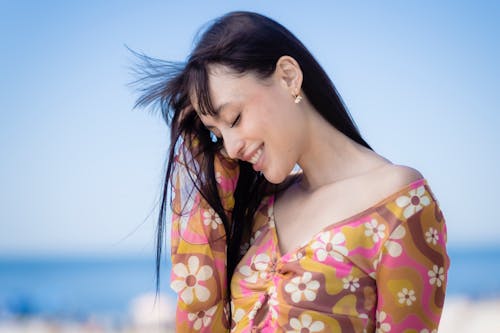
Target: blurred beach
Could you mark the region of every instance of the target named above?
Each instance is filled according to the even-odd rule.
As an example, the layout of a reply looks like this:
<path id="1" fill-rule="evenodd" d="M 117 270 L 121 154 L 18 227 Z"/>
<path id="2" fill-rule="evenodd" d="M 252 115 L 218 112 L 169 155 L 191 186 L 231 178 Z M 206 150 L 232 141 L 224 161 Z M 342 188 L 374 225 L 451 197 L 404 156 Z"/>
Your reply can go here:
<path id="1" fill-rule="evenodd" d="M 0 259 L 0 333 L 29 332 L 166 332 L 173 331 L 172 325 L 175 308 L 175 295 L 162 282 L 158 295 L 155 289 L 154 258 L 77 258 L 65 257 L 63 258 L 16 258 Z M 168 268 L 165 264 L 161 274 L 162 281 L 166 281 L 168 276 Z"/>
<path id="2" fill-rule="evenodd" d="M 12 259 L 0 259 L 0 333 L 34 332 L 32 333 L 55 332 L 173 332 L 175 309 L 175 294 L 167 287 L 170 267 L 166 262 L 161 273 L 161 286 L 159 294 L 155 294 L 154 258 L 34 258 Z M 500 322 L 497 318 L 500 313 L 500 248 L 449 249 L 452 265 L 450 269 L 446 301 L 439 331 L 444 333 L 493 332 L 500 332 Z"/>
<path id="3" fill-rule="evenodd" d="M 174 332 L 173 323 L 173 313 L 172 304 L 163 303 L 153 311 L 151 311 L 151 295 L 144 295 L 142 301 L 141 306 L 131 313 L 132 320 L 126 324 L 118 324 L 91 318 L 83 322 L 52 319 L 45 319 L 34 317 L 11 319 L 0 322 L 0 333 L 22 333 L 26 332 L 41 333 L 95 333 L 99 332 L 128 333 L 163 333 Z M 500 332 L 500 322 L 498 318 L 500 311 L 500 299 L 478 300 L 472 300 L 465 298 L 450 297 L 446 302 L 439 330 L 442 333 Z"/>
<path id="4" fill-rule="evenodd" d="M 173 321 L 173 310 L 165 303 L 151 312 L 150 304 L 143 303 L 141 309 L 136 309 L 138 314 L 144 316 L 137 318 L 126 324 L 119 325 L 97 319 L 90 318 L 83 322 L 36 318 L 13 319 L 0 322 L 0 333 L 23 333 L 27 332 L 40 333 L 95 333 L 99 332 L 128 333 L 163 333 L 174 332 Z M 472 300 L 465 298 L 450 297 L 446 302 L 439 330 L 440 333 L 461 333 L 484 332 L 500 332 L 500 322 L 498 318 L 500 311 L 500 299 L 478 300 Z M 147 295 L 145 299 L 152 300 Z"/>

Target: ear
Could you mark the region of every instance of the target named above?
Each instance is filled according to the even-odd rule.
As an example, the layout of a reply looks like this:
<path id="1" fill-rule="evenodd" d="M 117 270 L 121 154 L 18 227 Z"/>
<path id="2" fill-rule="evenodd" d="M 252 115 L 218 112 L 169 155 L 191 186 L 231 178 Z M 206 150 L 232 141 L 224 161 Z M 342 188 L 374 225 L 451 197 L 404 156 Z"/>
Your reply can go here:
<path id="1" fill-rule="evenodd" d="M 276 64 L 276 68 L 274 74 L 277 80 L 282 84 L 284 88 L 288 89 L 292 95 L 298 95 L 301 89 L 303 77 L 302 71 L 297 61 L 293 58 L 289 56 L 283 56 L 278 59 Z"/>

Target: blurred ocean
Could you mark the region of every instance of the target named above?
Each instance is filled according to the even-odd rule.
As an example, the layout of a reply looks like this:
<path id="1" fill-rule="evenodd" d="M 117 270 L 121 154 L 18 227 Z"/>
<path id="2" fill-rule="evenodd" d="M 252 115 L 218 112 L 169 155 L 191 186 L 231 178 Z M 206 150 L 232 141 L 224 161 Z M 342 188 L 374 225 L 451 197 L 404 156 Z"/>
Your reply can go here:
<path id="1" fill-rule="evenodd" d="M 90 318 L 107 318 L 117 322 L 127 321 L 131 302 L 134 298 L 146 294 L 155 292 L 155 265 L 154 258 L 132 258 L 128 257 L 99 258 L 65 257 L 63 258 L 28 258 L 12 259 L 0 258 L 0 320 L 15 317 L 42 317 L 48 319 L 65 319 L 73 321 L 86 321 Z M 161 284 L 160 291 L 163 297 L 167 296 L 172 304 L 175 294 L 168 288 L 169 268 L 167 263 L 161 273 Z"/>
<path id="2" fill-rule="evenodd" d="M 84 321 L 91 317 L 112 318 L 119 321 L 127 318 L 131 301 L 138 296 L 155 291 L 154 258 L 121 258 L 44 258 L 0 259 L 0 320 L 15 317 L 41 317 Z M 500 297 L 500 247 L 496 248 L 470 249 L 448 249 L 451 260 L 448 288 L 448 296 L 464 296 L 470 299 L 478 299 Z M 170 267 L 166 263 L 162 272 L 161 286 L 160 290 L 170 303 L 174 301 L 175 295 L 168 286 Z"/>

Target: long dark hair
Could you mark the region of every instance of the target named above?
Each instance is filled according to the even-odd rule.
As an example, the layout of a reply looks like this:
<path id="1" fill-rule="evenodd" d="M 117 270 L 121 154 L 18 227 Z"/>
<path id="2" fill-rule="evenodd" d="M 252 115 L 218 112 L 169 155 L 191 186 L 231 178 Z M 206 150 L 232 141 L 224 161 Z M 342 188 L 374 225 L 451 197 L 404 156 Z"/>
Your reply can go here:
<path id="1" fill-rule="evenodd" d="M 189 57 L 185 63 L 175 63 L 151 58 L 141 54 L 142 65 L 138 67 L 141 96 L 137 99 L 136 106 L 145 106 L 157 103 L 167 124 L 171 127 L 171 138 L 158 220 L 157 237 L 157 287 L 161 260 L 170 179 L 176 166 L 174 159 L 175 153 L 179 146 L 193 157 L 192 162 L 197 162 L 194 173 L 189 173 L 194 186 L 221 218 L 226 232 L 227 248 L 227 273 L 228 289 L 234 270 L 242 255 L 239 248 L 251 233 L 254 215 L 263 197 L 279 189 L 267 181 L 262 174 L 254 171 L 248 162 L 239 161 L 239 175 L 234 195 L 235 205 L 230 219 L 225 212 L 218 194 L 214 171 L 214 156 L 222 147 L 222 141 L 213 139 L 196 114 L 192 109 L 190 96 L 195 96 L 201 114 L 215 115 L 208 88 L 208 66 L 215 64 L 223 65 L 235 73 L 252 73 L 263 79 L 273 75 L 279 57 L 286 55 L 293 57 L 298 63 L 303 73 L 302 90 L 315 109 L 335 128 L 359 144 L 371 149 L 361 136 L 336 89 L 326 73 L 305 46 L 287 29 L 273 20 L 259 14 L 248 12 L 231 12 L 217 19 L 202 33 Z M 198 142 L 193 145 L 193 138 Z M 178 143 L 183 140 L 182 146 Z"/>

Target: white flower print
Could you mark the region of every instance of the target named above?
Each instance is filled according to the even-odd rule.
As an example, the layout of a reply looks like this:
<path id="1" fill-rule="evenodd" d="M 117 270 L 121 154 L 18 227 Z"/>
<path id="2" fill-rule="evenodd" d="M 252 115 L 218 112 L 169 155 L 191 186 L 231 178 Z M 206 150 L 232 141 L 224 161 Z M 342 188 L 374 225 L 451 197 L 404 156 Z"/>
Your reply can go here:
<path id="1" fill-rule="evenodd" d="M 403 288 L 399 293 L 398 291 L 399 303 L 402 304 L 406 303 L 406 305 L 410 306 L 415 300 L 416 302 L 416 298 L 414 290 L 408 290 L 407 288 Z"/>
<path id="2" fill-rule="evenodd" d="M 307 301 L 313 301 L 316 297 L 316 292 L 320 286 L 319 282 L 315 280 L 311 280 L 312 276 L 311 272 L 304 272 L 303 276 L 294 277 L 289 283 L 285 285 L 285 291 L 291 294 L 291 298 L 293 302 L 297 303 L 301 301 L 303 295 Z"/>
<path id="3" fill-rule="evenodd" d="M 438 286 L 436 287 L 441 287 L 444 280 L 444 268 L 442 267 L 438 267 L 437 265 L 433 265 L 433 269 L 429 271 L 428 272 L 428 276 L 430 277 L 429 282 L 432 285 L 436 284 Z"/>
<path id="4" fill-rule="evenodd" d="M 359 282 L 359 278 L 355 278 L 351 275 L 346 278 L 343 278 L 342 280 L 344 289 L 349 290 L 352 292 L 355 292 L 357 288 L 361 287 L 360 286 Z"/>
<path id="5" fill-rule="evenodd" d="M 222 176 L 220 172 L 218 170 L 215 174 L 215 178 L 217 183 L 220 184 L 222 183 Z"/>
<path id="6" fill-rule="evenodd" d="M 399 207 L 404 208 L 403 214 L 405 218 L 408 218 L 417 212 L 421 210 L 424 206 L 428 206 L 430 203 L 430 199 L 425 193 L 425 189 L 423 185 L 415 189 L 411 190 L 408 194 L 408 196 L 403 195 L 396 199 L 396 203 Z"/>
<path id="7" fill-rule="evenodd" d="M 268 299 L 269 311 L 271 312 L 271 316 L 273 319 L 277 319 L 278 315 L 276 308 L 278 305 L 277 295 L 276 288 L 275 286 L 271 286 L 268 290 L 269 300 Z"/>
<path id="8" fill-rule="evenodd" d="M 292 333 L 315 332 L 319 332 L 325 329 L 325 325 L 322 321 L 314 321 L 313 323 L 312 317 L 308 314 L 303 314 L 298 318 L 291 318 L 289 323 L 293 330 L 288 330 L 287 333 Z"/>
<path id="9" fill-rule="evenodd" d="M 203 302 L 208 300 L 210 296 L 210 292 L 209 289 L 199 284 L 199 281 L 205 281 L 212 277 L 213 271 L 210 266 L 206 265 L 199 267 L 199 259 L 195 256 L 189 257 L 187 266 L 182 263 L 175 264 L 172 269 L 176 277 L 174 281 L 171 282 L 171 288 L 180 295 L 181 299 L 187 304 L 192 304 L 195 295 L 199 301 Z"/>
<path id="10" fill-rule="evenodd" d="M 250 239 L 250 243 L 248 244 L 252 245 L 254 244 L 257 238 L 261 235 L 261 231 L 259 230 L 258 229 Z"/>
<path id="11" fill-rule="evenodd" d="M 342 245 L 345 241 L 345 236 L 342 232 L 335 233 L 327 231 L 320 234 L 317 240 L 312 243 L 311 247 L 315 252 L 316 256 L 319 261 L 325 261 L 328 255 L 333 258 L 337 261 L 342 262 L 345 256 L 347 256 L 348 252 L 347 248 L 343 245 Z"/>
<path id="12" fill-rule="evenodd" d="M 376 279 L 376 272 L 379 265 L 382 259 L 383 252 L 381 250 L 377 258 L 373 260 L 373 267 L 374 271 L 373 271 L 368 275 L 374 279 Z"/>
<path id="13" fill-rule="evenodd" d="M 233 312 L 232 322 L 233 320 L 234 326 L 232 329 L 232 332 L 236 328 L 238 323 L 244 318 L 245 312 L 243 309 L 240 308 Z"/>
<path id="14" fill-rule="evenodd" d="M 431 244 L 436 245 L 439 238 L 438 231 L 435 229 L 431 227 L 425 234 L 426 240 L 429 243 L 433 243 Z"/>
<path id="15" fill-rule="evenodd" d="M 268 223 L 270 228 L 274 228 L 275 227 L 274 210 L 274 205 L 269 205 L 268 210 L 268 216 L 269 220 Z"/>
<path id="16" fill-rule="evenodd" d="M 256 283 L 259 277 L 263 280 L 267 274 L 266 270 L 270 263 L 271 259 L 266 253 L 256 254 L 256 255 L 252 256 L 250 266 L 245 265 L 239 268 L 240 273 L 245 276 L 244 280 L 251 283 Z"/>
<path id="17" fill-rule="evenodd" d="M 401 255 L 402 251 L 401 245 L 396 241 L 401 239 L 405 236 L 406 232 L 405 228 L 401 225 L 399 225 L 390 235 L 388 240 L 384 244 L 386 248 L 389 255 L 393 257 L 397 257 Z"/>
<path id="18" fill-rule="evenodd" d="M 177 200 L 181 203 L 183 208 L 187 212 L 192 211 L 196 203 L 194 192 L 194 187 L 192 182 L 187 180 L 191 179 L 190 178 L 190 173 L 192 176 L 192 171 L 187 166 L 192 164 L 195 169 L 198 168 L 197 162 L 192 159 L 188 162 L 186 162 L 184 153 L 181 149 L 178 159 L 180 167 L 175 169 L 173 179 L 177 179 L 178 183 L 176 186 L 179 192 L 175 194 Z M 183 234 L 184 233 L 191 218 L 191 214 L 181 214 L 179 217 L 180 233 Z"/>
<path id="19" fill-rule="evenodd" d="M 170 192 L 171 194 L 171 202 L 174 202 L 176 198 L 176 192 L 178 191 L 174 190 Z"/>
<path id="20" fill-rule="evenodd" d="M 201 311 L 197 313 L 188 313 L 188 318 L 192 323 L 193 321 L 193 327 L 195 330 L 199 330 L 203 327 L 207 327 L 210 323 L 213 316 L 217 308 L 217 305 L 214 305 L 214 306 L 205 311 Z"/>
<path id="21" fill-rule="evenodd" d="M 372 237 L 373 241 L 373 242 L 377 243 L 380 239 L 384 238 L 386 226 L 383 224 L 379 224 L 377 220 L 376 219 L 372 219 L 371 221 L 364 224 L 366 229 L 364 234 L 368 237 Z"/>
<path id="22" fill-rule="evenodd" d="M 376 326 L 376 333 L 380 333 L 389 332 L 391 329 L 391 325 L 388 323 L 384 323 L 384 322 L 387 318 L 387 314 L 383 311 L 379 312 L 377 309 L 376 316 L 376 321 L 377 319 Z"/>
<path id="23" fill-rule="evenodd" d="M 249 319 L 252 320 L 256 317 L 255 316 L 260 308 L 262 307 L 262 302 L 260 300 L 256 301 L 256 302 L 251 310 L 248 315 Z"/>
<path id="24" fill-rule="evenodd" d="M 384 251 L 380 251 L 378 257 L 373 260 L 373 271 L 368 275 L 375 279 L 376 277 L 376 271 L 382 259 L 383 255 L 388 255 L 392 257 L 398 257 L 402 254 L 403 250 L 402 246 L 398 241 L 404 238 L 406 234 L 406 228 L 402 225 L 398 225 L 392 232 L 387 239 L 384 244 L 386 248 L 386 254 Z"/>
<path id="25" fill-rule="evenodd" d="M 209 209 L 203 212 L 203 221 L 206 226 L 210 225 L 212 229 L 217 229 L 218 225 L 222 224 L 222 221 L 216 212 L 211 208 L 209 208 Z"/>
<path id="26" fill-rule="evenodd" d="M 182 203 L 187 212 L 193 210 L 196 204 L 194 197 L 190 191 L 192 191 L 192 186 L 185 184 L 183 180 L 178 186 L 179 192 L 176 196 L 180 203 Z M 191 214 L 181 214 L 179 217 L 180 234 L 184 234 L 191 219 Z"/>
<path id="27" fill-rule="evenodd" d="M 299 260 L 303 258 L 304 257 L 304 253 L 302 249 L 301 250 L 295 251 L 291 255 L 289 260 L 290 262 Z"/>
<path id="28" fill-rule="evenodd" d="M 233 301 L 231 301 L 230 304 L 232 316 L 232 326 L 231 331 L 234 331 L 237 326 L 238 323 L 244 318 L 245 312 L 243 309 L 239 308 L 235 310 L 235 306 Z"/>

